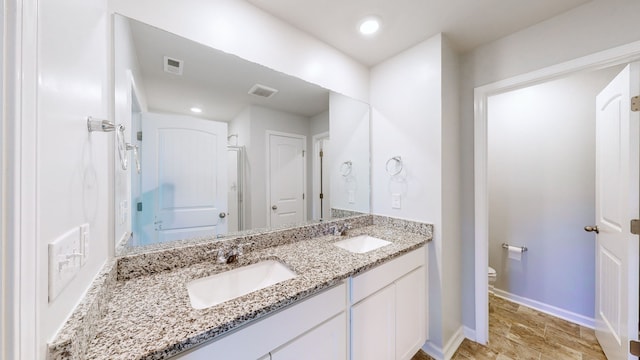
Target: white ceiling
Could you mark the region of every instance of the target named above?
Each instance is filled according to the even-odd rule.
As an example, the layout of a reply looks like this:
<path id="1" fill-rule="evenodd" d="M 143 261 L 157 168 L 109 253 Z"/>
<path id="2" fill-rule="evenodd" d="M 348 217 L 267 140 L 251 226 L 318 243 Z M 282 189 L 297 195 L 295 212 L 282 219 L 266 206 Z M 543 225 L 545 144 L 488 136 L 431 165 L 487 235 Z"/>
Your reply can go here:
<path id="1" fill-rule="evenodd" d="M 190 115 L 221 121 L 230 121 L 249 105 L 259 105 L 294 114 L 310 117 L 327 110 L 329 105 L 329 91 L 323 88 L 212 48 L 205 46 L 151 26 L 130 19 L 131 32 L 142 74 L 143 85 L 147 96 L 147 104 L 150 111 L 166 112 Z M 184 61 L 184 68 L 182 76 L 164 72 L 163 65 L 164 55 Z M 257 83 L 280 90 L 277 94 L 267 99 L 247 94 L 250 88 Z M 202 108 L 202 114 L 192 114 L 189 109 L 195 106 Z"/>
<path id="2" fill-rule="evenodd" d="M 458 51 L 463 53 L 481 45 L 530 26 L 592 0 L 246 0 L 263 10 L 334 47 L 365 65 L 374 65 L 408 48 L 441 32 L 451 40 Z M 381 18 L 381 31 L 373 37 L 364 37 L 356 31 L 361 19 L 373 15 Z"/>

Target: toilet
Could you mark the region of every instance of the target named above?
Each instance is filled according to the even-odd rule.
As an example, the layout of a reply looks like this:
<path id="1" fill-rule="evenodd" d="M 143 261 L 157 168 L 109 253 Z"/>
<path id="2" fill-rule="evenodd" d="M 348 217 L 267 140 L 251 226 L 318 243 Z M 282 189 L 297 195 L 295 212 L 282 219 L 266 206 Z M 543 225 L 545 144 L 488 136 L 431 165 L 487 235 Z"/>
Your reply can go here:
<path id="1" fill-rule="evenodd" d="M 488 267 L 488 289 L 490 294 L 494 294 L 494 285 L 496 281 L 497 277 L 497 274 L 495 269 L 491 267 Z"/>

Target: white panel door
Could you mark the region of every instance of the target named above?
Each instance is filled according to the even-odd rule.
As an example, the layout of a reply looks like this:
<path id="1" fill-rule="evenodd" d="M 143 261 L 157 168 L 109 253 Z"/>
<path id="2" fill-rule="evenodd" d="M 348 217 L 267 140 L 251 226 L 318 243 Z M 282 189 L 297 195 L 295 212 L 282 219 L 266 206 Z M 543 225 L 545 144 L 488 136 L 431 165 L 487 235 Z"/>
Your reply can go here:
<path id="1" fill-rule="evenodd" d="M 426 341 L 426 275 L 425 268 L 421 266 L 417 269 L 399 279 L 395 282 L 396 292 L 396 312 L 395 316 L 396 340 L 396 360 L 410 360 Z"/>
<path id="2" fill-rule="evenodd" d="M 393 284 L 364 299 L 352 307 L 351 314 L 352 337 L 351 340 L 351 351 L 353 360 L 391 360 L 396 359 L 395 348 L 396 337 L 395 320 L 395 285 Z"/>
<path id="3" fill-rule="evenodd" d="M 305 136 L 268 133 L 268 189 L 269 199 L 268 203 L 270 216 L 270 226 L 276 226 L 299 223 L 306 219 L 304 198 L 306 178 L 305 174 L 304 151 L 306 144 Z"/>
<path id="4" fill-rule="evenodd" d="M 143 114 L 142 123 L 143 138 L 142 143 L 142 218 L 140 226 L 144 243 L 150 243 L 181 239 L 197 236 L 213 236 L 226 233 L 226 222 L 221 213 L 226 217 L 227 203 L 227 153 L 226 146 L 227 124 L 218 122 L 177 115 L 153 114 Z"/>
<path id="5" fill-rule="evenodd" d="M 630 112 L 630 96 L 640 94 L 640 75 L 638 64 L 630 64 L 596 97 L 596 224 L 599 230 L 596 243 L 596 335 L 608 359 L 631 359 L 628 350 L 629 339 L 638 339 L 638 236 L 630 234 L 630 220 L 639 217 L 639 156 L 639 139 L 638 113 Z"/>

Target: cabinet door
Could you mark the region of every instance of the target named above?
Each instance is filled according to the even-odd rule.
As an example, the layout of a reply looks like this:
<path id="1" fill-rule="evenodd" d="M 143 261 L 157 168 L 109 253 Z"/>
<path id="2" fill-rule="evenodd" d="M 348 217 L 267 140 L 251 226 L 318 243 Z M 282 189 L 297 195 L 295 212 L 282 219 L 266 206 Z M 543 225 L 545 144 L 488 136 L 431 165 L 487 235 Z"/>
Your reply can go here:
<path id="1" fill-rule="evenodd" d="M 286 344 L 277 350 L 271 352 L 271 360 L 296 360 L 300 359 L 311 360 L 347 360 L 347 328 L 346 315 L 344 312 Z"/>
<path id="2" fill-rule="evenodd" d="M 352 307 L 351 314 L 352 318 L 351 339 L 353 360 L 380 360 L 395 359 L 395 285 L 392 284 L 364 299 Z"/>
<path id="3" fill-rule="evenodd" d="M 419 268 L 399 279 L 395 282 L 396 290 L 396 316 L 395 320 L 396 336 L 396 359 L 401 360 L 408 360 L 420 349 L 426 340 L 426 276 L 424 266 Z"/>

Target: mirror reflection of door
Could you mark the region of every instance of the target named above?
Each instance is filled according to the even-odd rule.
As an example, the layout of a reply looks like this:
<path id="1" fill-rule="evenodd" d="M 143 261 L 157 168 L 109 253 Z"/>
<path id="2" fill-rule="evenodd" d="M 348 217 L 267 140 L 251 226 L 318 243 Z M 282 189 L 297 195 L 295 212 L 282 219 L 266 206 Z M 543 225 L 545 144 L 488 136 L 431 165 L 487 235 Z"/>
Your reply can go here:
<path id="1" fill-rule="evenodd" d="M 306 147 L 306 137 L 300 135 L 272 132 L 267 132 L 268 142 L 268 150 L 267 185 L 269 197 L 270 215 L 270 226 L 279 226 L 300 223 L 306 219 L 305 208 L 305 188 L 306 178 L 305 174 L 304 151 Z"/>
<path id="2" fill-rule="evenodd" d="M 145 113 L 142 117 L 142 152 L 141 211 L 139 215 L 140 243 L 145 244 L 204 236 L 213 236 L 226 233 L 227 195 L 227 169 L 228 163 L 227 144 L 227 123 L 201 119 L 180 115 Z"/>

